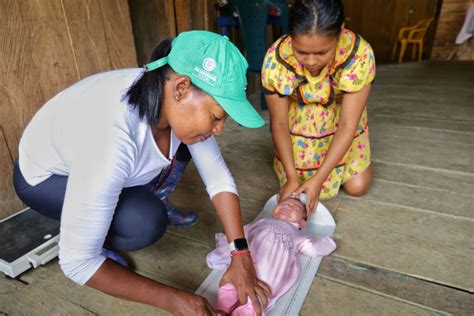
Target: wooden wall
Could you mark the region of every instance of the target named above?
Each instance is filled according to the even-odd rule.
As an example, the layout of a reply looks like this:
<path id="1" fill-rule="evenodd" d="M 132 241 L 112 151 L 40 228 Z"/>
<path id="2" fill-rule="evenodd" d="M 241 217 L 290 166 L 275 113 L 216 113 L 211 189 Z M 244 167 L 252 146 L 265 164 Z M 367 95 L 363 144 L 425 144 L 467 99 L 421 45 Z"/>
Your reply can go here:
<path id="1" fill-rule="evenodd" d="M 393 46 L 398 37 L 398 33 L 400 28 L 416 24 L 420 19 L 434 17 L 436 6 L 439 0 L 386 0 L 382 1 L 378 0 L 343 0 L 344 7 L 346 18 L 346 26 L 350 29 L 360 34 L 370 43 L 374 50 L 376 58 L 378 62 L 385 62 L 390 61 Z M 425 56 L 429 57 L 435 29 L 433 24 L 428 31 L 427 36 L 427 43 L 425 52 Z M 411 48 L 405 55 L 405 60 L 409 60 L 411 56 Z"/>
<path id="2" fill-rule="evenodd" d="M 148 57 L 156 43 L 167 38 L 174 37 L 181 32 L 191 30 L 209 30 L 217 32 L 217 28 L 214 22 L 217 16 L 217 12 L 214 7 L 215 0 L 129 0 L 130 6 L 130 10 L 137 53 L 138 64 L 142 65 L 148 61 Z"/>
<path id="3" fill-rule="evenodd" d="M 455 40 L 463 24 L 467 10 L 474 2 L 473 0 L 443 0 L 436 32 L 431 58 L 445 60 L 452 54 L 456 46 Z"/>
<path id="4" fill-rule="evenodd" d="M 24 128 L 42 104 L 61 90 L 82 78 L 91 74 L 111 69 L 136 66 L 136 56 L 131 27 L 128 0 L 0 0 L 0 130 L 0 219 L 24 207 L 14 192 L 11 181 L 13 164 L 18 155 L 18 143 Z"/>

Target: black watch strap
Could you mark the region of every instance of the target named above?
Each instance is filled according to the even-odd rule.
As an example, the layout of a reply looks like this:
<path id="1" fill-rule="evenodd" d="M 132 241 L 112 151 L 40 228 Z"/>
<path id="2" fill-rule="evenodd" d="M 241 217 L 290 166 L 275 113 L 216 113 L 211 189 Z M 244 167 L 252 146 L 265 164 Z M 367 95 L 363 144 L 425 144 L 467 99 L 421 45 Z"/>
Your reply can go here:
<path id="1" fill-rule="evenodd" d="M 244 238 L 239 238 L 229 243 L 229 247 L 231 252 L 236 251 L 241 251 L 248 250 L 248 243 L 246 239 Z"/>

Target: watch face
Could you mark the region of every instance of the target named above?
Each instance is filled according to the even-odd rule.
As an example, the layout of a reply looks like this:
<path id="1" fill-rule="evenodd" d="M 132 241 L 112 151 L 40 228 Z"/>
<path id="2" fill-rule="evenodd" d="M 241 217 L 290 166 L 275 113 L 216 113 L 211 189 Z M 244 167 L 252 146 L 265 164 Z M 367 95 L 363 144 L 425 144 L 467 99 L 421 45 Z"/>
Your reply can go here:
<path id="1" fill-rule="evenodd" d="M 238 250 L 247 250 L 248 248 L 247 240 L 244 238 L 238 238 L 240 239 L 235 239 L 234 242 L 235 248 Z"/>

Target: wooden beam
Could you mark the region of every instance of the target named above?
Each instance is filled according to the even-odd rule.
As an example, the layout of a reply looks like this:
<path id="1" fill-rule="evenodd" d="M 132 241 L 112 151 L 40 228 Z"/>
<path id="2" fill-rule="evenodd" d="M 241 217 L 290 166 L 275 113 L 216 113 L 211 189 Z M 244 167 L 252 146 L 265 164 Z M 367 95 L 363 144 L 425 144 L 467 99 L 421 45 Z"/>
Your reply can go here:
<path id="1" fill-rule="evenodd" d="M 178 34 L 182 32 L 187 31 L 192 29 L 191 10 L 191 1 L 189 0 L 175 0 L 175 8 L 176 16 L 177 32 Z"/>
<path id="2" fill-rule="evenodd" d="M 168 30 L 169 30 L 170 37 L 175 37 L 178 31 L 177 30 L 176 16 L 174 0 L 166 0 L 165 5 L 165 9 L 167 17 Z"/>

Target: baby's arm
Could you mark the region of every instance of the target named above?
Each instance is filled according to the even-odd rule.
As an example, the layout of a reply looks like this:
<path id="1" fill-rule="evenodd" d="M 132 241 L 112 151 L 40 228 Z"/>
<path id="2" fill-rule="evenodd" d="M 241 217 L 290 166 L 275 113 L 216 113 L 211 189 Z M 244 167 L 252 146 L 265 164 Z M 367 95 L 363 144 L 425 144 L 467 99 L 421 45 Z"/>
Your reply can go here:
<path id="1" fill-rule="evenodd" d="M 222 233 L 217 233 L 216 236 L 217 247 L 207 254 L 206 260 L 208 267 L 212 269 L 217 269 L 226 270 L 230 264 L 231 258 L 230 254 L 230 250 L 227 244 L 226 236 Z"/>
<path id="2" fill-rule="evenodd" d="M 207 254 L 206 260 L 208 267 L 212 269 L 217 269 L 226 270 L 231 262 L 231 254 L 226 235 L 222 233 L 218 233 L 215 235 L 216 243 L 216 248 Z M 249 224 L 244 226 L 245 237 L 249 235 L 252 230 L 255 223 Z"/>
<path id="3" fill-rule="evenodd" d="M 331 237 L 324 237 L 316 238 L 302 235 L 297 237 L 295 241 L 296 247 L 296 253 L 300 253 L 307 256 L 314 257 L 320 256 L 324 256 L 328 255 L 336 249 L 336 244 Z"/>

